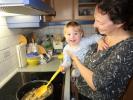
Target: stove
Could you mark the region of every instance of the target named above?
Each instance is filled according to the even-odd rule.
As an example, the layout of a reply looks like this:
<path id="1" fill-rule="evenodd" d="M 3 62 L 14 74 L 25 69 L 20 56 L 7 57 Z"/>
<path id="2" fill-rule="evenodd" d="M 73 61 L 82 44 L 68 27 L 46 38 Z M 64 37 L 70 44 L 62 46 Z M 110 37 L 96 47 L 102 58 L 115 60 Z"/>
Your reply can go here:
<path id="1" fill-rule="evenodd" d="M 18 72 L 0 89 L 0 100 L 17 100 L 16 97 L 16 93 L 20 87 L 21 87 L 28 82 L 36 80 L 50 80 L 50 79 L 54 73 L 55 72 Z M 63 95 L 64 79 L 64 74 L 60 73 L 52 82 L 52 83 L 54 87 L 53 94 L 53 98 L 56 98 L 56 100 L 63 100 Z"/>

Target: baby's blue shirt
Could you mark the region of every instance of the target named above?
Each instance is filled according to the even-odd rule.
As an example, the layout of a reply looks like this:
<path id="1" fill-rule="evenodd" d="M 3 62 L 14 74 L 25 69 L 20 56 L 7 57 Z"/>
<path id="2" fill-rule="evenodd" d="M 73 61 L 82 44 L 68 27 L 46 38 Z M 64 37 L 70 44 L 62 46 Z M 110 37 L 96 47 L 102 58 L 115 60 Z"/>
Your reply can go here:
<path id="1" fill-rule="evenodd" d="M 90 48 L 90 45 L 96 43 L 101 37 L 102 36 L 96 34 L 91 36 L 85 37 L 83 37 L 80 41 L 79 45 L 74 48 L 70 47 L 70 45 L 68 44 L 64 47 L 63 51 L 63 55 L 64 55 L 63 61 L 61 65 L 66 68 L 67 68 L 71 66 L 71 59 L 67 53 L 67 51 L 69 51 L 76 55 L 81 62 L 82 64 L 84 62 L 84 58 L 87 52 Z"/>

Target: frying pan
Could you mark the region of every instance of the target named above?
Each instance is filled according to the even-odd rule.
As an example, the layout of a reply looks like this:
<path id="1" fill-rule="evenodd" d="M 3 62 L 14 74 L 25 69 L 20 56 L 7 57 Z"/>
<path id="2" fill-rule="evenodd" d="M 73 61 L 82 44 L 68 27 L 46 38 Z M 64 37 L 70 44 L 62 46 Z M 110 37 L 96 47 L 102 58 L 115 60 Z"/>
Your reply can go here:
<path id="1" fill-rule="evenodd" d="M 17 92 L 16 95 L 17 100 L 21 100 L 24 95 L 30 91 L 35 88 L 37 88 L 44 84 L 47 84 L 48 81 L 44 80 L 34 80 L 36 81 L 31 81 L 22 86 Z M 53 100 L 53 91 L 54 87 L 53 89 L 53 84 L 48 85 L 52 87 L 51 88 L 52 93 L 46 98 L 44 99 L 47 100 Z"/>

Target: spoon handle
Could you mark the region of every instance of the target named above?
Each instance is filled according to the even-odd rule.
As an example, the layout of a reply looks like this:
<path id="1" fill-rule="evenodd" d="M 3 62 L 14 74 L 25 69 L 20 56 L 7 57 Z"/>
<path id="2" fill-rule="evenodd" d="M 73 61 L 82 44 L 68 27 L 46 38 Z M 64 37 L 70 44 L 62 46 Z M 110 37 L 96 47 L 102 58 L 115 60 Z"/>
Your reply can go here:
<path id="1" fill-rule="evenodd" d="M 59 68 L 54 74 L 51 78 L 46 85 L 47 86 L 54 80 L 57 75 L 61 72 L 61 68 Z"/>

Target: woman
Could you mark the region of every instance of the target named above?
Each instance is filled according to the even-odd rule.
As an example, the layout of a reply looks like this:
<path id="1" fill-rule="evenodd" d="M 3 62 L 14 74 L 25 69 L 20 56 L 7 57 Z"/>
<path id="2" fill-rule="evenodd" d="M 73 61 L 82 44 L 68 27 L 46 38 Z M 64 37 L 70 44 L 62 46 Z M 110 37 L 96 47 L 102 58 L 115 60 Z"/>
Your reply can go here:
<path id="1" fill-rule="evenodd" d="M 84 99 L 91 100 L 118 100 L 123 94 L 126 88 L 128 81 L 131 77 L 133 73 L 133 39 L 131 35 L 132 32 L 133 34 L 133 13 L 132 9 L 133 5 L 133 0 L 101 0 L 97 5 L 95 9 L 94 15 L 95 21 L 94 26 L 100 33 L 100 34 L 105 36 L 104 41 L 108 44 L 109 48 L 105 50 L 100 51 L 96 51 L 98 46 L 97 44 L 90 46 L 93 48 L 87 52 L 84 63 L 83 65 L 76 56 L 69 51 L 68 50 L 68 54 L 72 57 L 73 62 L 79 70 L 81 74 L 82 75 L 78 78 L 77 85 L 78 91 L 80 95 L 79 96 L 79 100 L 86 100 Z"/>

